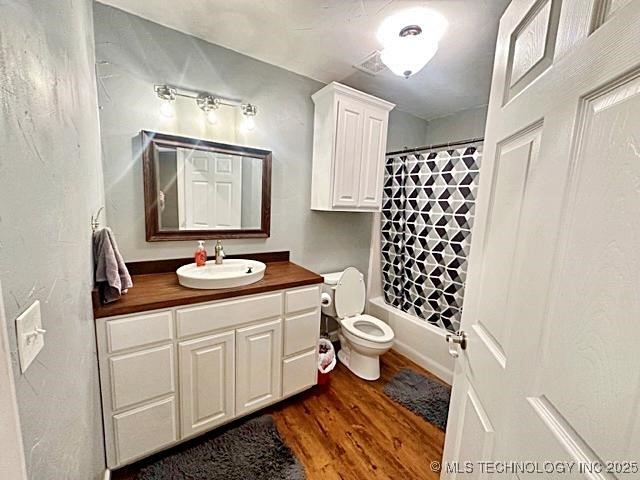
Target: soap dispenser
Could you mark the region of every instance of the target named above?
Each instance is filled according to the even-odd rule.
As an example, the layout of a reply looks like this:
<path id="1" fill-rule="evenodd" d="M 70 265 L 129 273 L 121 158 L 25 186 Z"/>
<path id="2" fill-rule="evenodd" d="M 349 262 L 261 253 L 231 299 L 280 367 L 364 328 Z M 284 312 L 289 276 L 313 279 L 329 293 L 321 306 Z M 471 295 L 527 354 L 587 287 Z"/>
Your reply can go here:
<path id="1" fill-rule="evenodd" d="M 198 240 L 198 246 L 195 252 L 195 262 L 197 267 L 201 267 L 206 265 L 207 257 L 207 253 L 205 249 L 204 242 L 204 240 L 200 240 L 199 242 Z"/>

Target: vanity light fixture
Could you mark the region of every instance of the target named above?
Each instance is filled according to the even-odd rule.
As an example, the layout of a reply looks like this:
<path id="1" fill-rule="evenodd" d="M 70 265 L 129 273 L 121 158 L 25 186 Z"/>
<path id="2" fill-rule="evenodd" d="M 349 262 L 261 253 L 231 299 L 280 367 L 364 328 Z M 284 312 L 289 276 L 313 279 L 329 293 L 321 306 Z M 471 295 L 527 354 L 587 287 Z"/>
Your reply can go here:
<path id="1" fill-rule="evenodd" d="M 379 28 L 377 34 L 378 39 L 384 46 L 381 55 L 381 60 L 394 74 L 408 78 L 419 71 L 433 58 L 438 48 L 438 43 L 444 34 L 448 25 L 446 20 L 443 16 L 432 10 L 424 8 L 414 8 L 400 12 L 385 19 Z"/>
<path id="2" fill-rule="evenodd" d="M 166 85 L 155 85 L 154 89 L 157 95 L 161 100 L 160 112 L 162 116 L 167 118 L 171 118 L 175 116 L 175 106 L 174 102 L 177 94 L 177 90 L 173 87 Z"/>
<path id="3" fill-rule="evenodd" d="M 257 107 L 252 104 L 248 103 L 241 105 L 242 112 L 245 117 L 242 127 L 245 131 L 250 131 L 254 130 L 255 126 L 255 122 L 254 118 L 257 113 Z"/>
<path id="4" fill-rule="evenodd" d="M 205 114 L 206 119 L 209 124 L 214 125 L 216 124 L 218 119 L 216 111 L 219 107 L 221 103 L 220 99 L 210 95 L 202 94 L 197 97 L 196 102 L 198 106 Z"/>
<path id="5" fill-rule="evenodd" d="M 169 118 L 175 116 L 175 108 L 174 103 L 177 97 L 183 97 L 195 100 L 196 104 L 205 114 L 205 118 L 209 124 L 216 124 L 218 120 L 217 115 L 217 111 L 221 106 L 234 107 L 239 107 L 245 117 L 241 128 L 248 131 L 255 129 L 255 124 L 254 117 L 257 112 L 257 107 L 249 103 L 243 103 L 239 100 L 216 96 L 206 92 L 201 92 L 179 88 L 165 84 L 154 85 L 154 90 L 156 94 L 162 101 L 160 109 L 162 116 Z"/>

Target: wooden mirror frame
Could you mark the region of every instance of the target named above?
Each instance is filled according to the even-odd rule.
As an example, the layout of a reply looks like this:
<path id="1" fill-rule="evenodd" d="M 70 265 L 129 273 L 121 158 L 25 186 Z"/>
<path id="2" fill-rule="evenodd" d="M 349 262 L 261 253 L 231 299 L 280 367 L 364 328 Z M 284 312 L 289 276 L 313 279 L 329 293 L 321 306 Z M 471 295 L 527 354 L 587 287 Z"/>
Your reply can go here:
<path id="1" fill-rule="evenodd" d="M 242 146 L 219 143 L 211 141 L 141 130 L 144 192 L 146 242 L 163 241 L 254 238 L 266 238 L 270 236 L 271 184 L 271 171 L 272 155 L 271 151 Z M 157 176 L 155 165 L 159 146 L 166 147 L 196 148 L 202 150 L 245 156 L 263 160 L 262 179 L 261 224 L 259 229 L 199 230 L 183 230 L 165 231 L 160 229 L 159 222 Z"/>

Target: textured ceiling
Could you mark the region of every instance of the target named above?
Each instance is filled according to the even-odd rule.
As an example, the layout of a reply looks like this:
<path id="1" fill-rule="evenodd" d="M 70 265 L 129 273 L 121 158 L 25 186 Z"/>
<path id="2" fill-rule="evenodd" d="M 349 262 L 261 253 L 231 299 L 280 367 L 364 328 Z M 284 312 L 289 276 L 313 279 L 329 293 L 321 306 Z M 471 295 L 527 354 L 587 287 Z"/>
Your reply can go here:
<path id="1" fill-rule="evenodd" d="M 335 80 L 384 98 L 397 104 L 397 108 L 428 120 L 487 103 L 499 18 L 510 0 L 261 0 L 101 0 L 101 2 L 260 60 L 326 83 Z M 354 69 L 352 65 L 358 63 L 381 46 L 376 39 L 376 30 L 385 17 L 402 9 L 423 5 L 435 9 L 447 18 L 450 26 L 441 41 L 438 53 L 422 71 L 408 79 L 397 77 L 387 70 L 377 76 L 372 76 Z"/>

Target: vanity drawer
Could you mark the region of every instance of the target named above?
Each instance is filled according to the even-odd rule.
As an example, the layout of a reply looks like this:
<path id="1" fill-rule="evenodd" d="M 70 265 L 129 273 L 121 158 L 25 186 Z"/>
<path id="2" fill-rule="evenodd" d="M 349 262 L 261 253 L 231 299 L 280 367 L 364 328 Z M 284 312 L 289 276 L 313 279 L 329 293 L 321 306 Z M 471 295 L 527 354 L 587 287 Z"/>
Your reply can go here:
<path id="1" fill-rule="evenodd" d="M 112 357 L 109 359 L 110 385 L 113 412 L 175 391 L 174 372 L 174 348 L 172 344 L 150 349 Z"/>
<path id="2" fill-rule="evenodd" d="M 283 376 L 282 380 L 283 390 L 283 397 L 295 394 L 307 388 L 316 384 L 317 380 L 317 358 L 316 347 L 314 349 L 284 360 L 283 363 Z"/>
<path id="3" fill-rule="evenodd" d="M 177 334 L 181 338 L 226 328 L 263 319 L 282 317 L 282 293 L 278 292 L 274 294 L 263 295 L 246 298 L 187 308 L 177 310 Z"/>
<path id="4" fill-rule="evenodd" d="M 320 286 L 314 286 L 301 289 L 294 290 L 286 292 L 286 311 L 287 315 L 314 308 L 319 308 L 320 304 Z"/>
<path id="5" fill-rule="evenodd" d="M 118 466 L 122 464 L 157 450 L 178 440 L 175 407 L 175 397 L 171 397 L 125 412 L 113 416 L 113 425 L 116 457 Z"/>
<path id="6" fill-rule="evenodd" d="M 112 353 L 131 348 L 169 341 L 173 338 L 173 332 L 172 311 L 164 311 L 150 314 L 133 316 L 106 321 L 106 333 L 107 349 L 109 353 Z"/>
<path id="7" fill-rule="evenodd" d="M 284 324 L 284 356 L 288 356 L 304 350 L 315 348 L 318 340 L 320 324 L 320 309 L 316 308 L 317 310 L 286 318 Z"/>

